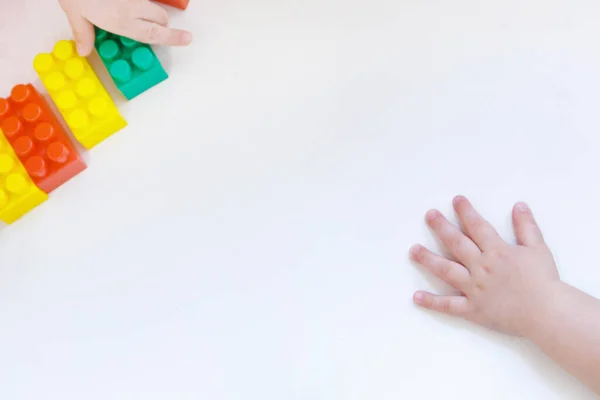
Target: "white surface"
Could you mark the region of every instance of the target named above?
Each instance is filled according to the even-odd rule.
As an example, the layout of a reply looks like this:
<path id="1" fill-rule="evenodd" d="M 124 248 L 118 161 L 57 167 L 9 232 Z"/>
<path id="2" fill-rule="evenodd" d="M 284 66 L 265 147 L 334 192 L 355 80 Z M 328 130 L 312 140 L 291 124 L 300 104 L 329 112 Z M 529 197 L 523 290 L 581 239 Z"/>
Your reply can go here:
<path id="1" fill-rule="evenodd" d="M 130 126 L 86 155 L 90 169 L 51 195 L 51 199 L 18 223 L 0 232 L 0 396 L 3 400 L 72 399 L 312 399 L 597 399 L 526 343 L 415 309 L 410 301 L 414 289 L 441 287 L 407 261 L 406 252 L 412 243 L 435 244 L 421 217 L 430 206 L 449 212 L 453 194 L 466 194 L 508 239 L 512 239 L 509 212 L 514 201 L 527 200 L 535 210 L 567 281 L 600 296 L 600 269 L 597 264 L 600 128 L 598 116 L 600 85 L 600 2 L 589 0 L 444 1 L 338 0 L 273 1 L 193 0 L 187 13 L 172 12 L 173 24 L 193 30 L 196 40 L 190 49 L 159 50 L 172 78 L 131 103 L 119 105 Z M 30 61 L 37 52 L 49 50 L 57 39 L 71 36 L 54 1 L 1 0 L 0 85 L 3 95 L 17 82 L 36 80 Z"/>

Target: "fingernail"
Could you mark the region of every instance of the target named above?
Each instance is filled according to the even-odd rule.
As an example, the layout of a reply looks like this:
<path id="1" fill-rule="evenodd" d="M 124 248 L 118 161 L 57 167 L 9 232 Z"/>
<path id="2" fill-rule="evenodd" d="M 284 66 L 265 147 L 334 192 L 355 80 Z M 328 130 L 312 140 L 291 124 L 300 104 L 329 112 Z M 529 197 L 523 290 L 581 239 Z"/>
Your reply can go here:
<path id="1" fill-rule="evenodd" d="M 424 297 L 424 295 L 420 292 L 418 292 L 414 294 L 414 301 L 417 303 L 421 303 L 423 301 Z"/>
<path id="2" fill-rule="evenodd" d="M 409 252 L 410 258 L 415 259 L 419 253 L 421 249 L 421 246 L 419 245 L 415 245 L 411 247 Z"/>
<path id="3" fill-rule="evenodd" d="M 529 212 L 530 210 L 530 209 L 527 204 L 523 202 L 520 202 L 515 205 L 515 209 L 520 212 Z"/>
<path id="4" fill-rule="evenodd" d="M 464 196 L 456 196 L 453 200 L 453 204 L 454 206 L 458 206 L 465 198 Z"/>
<path id="5" fill-rule="evenodd" d="M 429 210 L 426 214 L 426 220 L 429 221 L 433 221 L 439 214 L 440 213 L 436 210 Z"/>

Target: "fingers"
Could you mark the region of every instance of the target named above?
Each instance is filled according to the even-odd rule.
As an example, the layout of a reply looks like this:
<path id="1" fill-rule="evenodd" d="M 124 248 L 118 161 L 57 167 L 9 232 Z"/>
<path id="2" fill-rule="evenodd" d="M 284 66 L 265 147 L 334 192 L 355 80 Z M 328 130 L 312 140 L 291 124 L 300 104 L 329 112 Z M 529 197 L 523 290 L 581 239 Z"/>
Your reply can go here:
<path id="1" fill-rule="evenodd" d="M 169 21 L 168 14 L 166 10 L 157 4 L 147 1 L 142 3 L 138 14 L 139 18 L 149 22 L 153 22 L 158 24 L 162 26 L 167 26 Z"/>
<path id="2" fill-rule="evenodd" d="M 515 233 L 517 240 L 520 245 L 532 247 L 539 246 L 545 246 L 545 242 L 541 231 L 534 218 L 533 214 L 528 206 L 524 203 L 517 203 L 513 209 L 513 222 Z"/>
<path id="3" fill-rule="evenodd" d="M 132 22 L 131 27 L 131 34 L 129 36 L 133 39 L 144 43 L 160 45 L 179 46 L 185 46 L 192 42 L 192 36 L 190 32 L 176 29 L 172 29 L 154 22 L 151 22 L 143 20 L 137 20 Z"/>
<path id="4" fill-rule="evenodd" d="M 95 36 L 94 26 L 89 21 L 83 17 L 78 15 L 68 15 L 68 19 L 71 26 L 77 47 L 78 54 L 81 56 L 88 56 L 94 48 Z"/>
<path id="5" fill-rule="evenodd" d="M 483 251 L 499 244 L 504 243 L 492 225 L 488 222 L 475 210 L 470 202 L 464 196 L 456 196 L 453 201 L 453 206 L 466 233 L 475 243 L 479 248 Z"/>
<path id="6" fill-rule="evenodd" d="M 419 245 L 416 245 L 410 249 L 410 258 L 420 264 L 426 269 L 445 282 L 461 292 L 467 291 L 470 281 L 470 273 L 466 268 L 459 264 L 433 253 L 427 249 Z"/>
<path id="7" fill-rule="evenodd" d="M 437 295 L 427 292 L 419 291 L 414 294 L 413 299 L 416 304 L 424 308 L 429 309 L 450 315 L 464 318 L 471 312 L 470 304 L 467 298 L 463 296 L 447 296 Z"/>
<path id="8" fill-rule="evenodd" d="M 455 259 L 468 268 L 472 261 L 481 255 L 481 251 L 474 242 L 462 233 L 457 227 L 453 225 L 437 210 L 429 210 L 426 215 L 427 224 L 432 228 L 435 233 Z"/>

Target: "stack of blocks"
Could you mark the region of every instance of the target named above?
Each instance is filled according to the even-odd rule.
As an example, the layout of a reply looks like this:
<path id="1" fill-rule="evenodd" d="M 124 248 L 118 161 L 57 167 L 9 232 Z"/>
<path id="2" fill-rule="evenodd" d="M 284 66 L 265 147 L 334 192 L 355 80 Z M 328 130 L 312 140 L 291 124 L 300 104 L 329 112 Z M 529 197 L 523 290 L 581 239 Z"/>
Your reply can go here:
<path id="1" fill-rule="evenodd" d="M 9 97 L 0 99 L 0 221 L 10 224 L 49 198 L 48 194 L 85 169 L 86 165 L 66 132 L 60 119 L 52 111 L 51 107 L 31 84 L 18 84 L 12 90 Z M 110 96 L 86 58 L 78 55 L 73 40 L 60 40 L 54 47 L 52 53 L 41 53 L 36 56 L 33 63 L 34 68 L 73 135 L 86 149 L 90 149 L 127 125 Z M 118 89 L 126 99 L 130 100 L 165 80 L 168 76 L 150 46 L 96 28 L 96 48 L 101 59 Z M 187 7 L 189 0 L 157 0 L 163 3 L 183 9 Z"/>

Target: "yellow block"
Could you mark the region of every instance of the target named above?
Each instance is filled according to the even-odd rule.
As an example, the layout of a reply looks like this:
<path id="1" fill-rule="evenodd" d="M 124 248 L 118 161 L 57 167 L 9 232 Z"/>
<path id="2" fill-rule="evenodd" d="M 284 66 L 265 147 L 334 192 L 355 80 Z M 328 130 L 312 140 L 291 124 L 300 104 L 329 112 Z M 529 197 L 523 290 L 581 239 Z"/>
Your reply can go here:
<path id="1" fill-rule="evenodd" d="M 47 200 L 48 195 L 37 187 L 30 178 L 21 162 L 17 157 L 2 131 L 0 129 L 0 219 L 6 223 L 11 224 L 33 208 Z"/>
<path id="2" fill-rule="evenodd" d="M 118 111 L 114 103 L 86 59 L 78 55 L 73 41 L 62 40 L 57 42 L 51 54 L 45 53 L 38 54 L 34 60 L 34 67 L 52 98 L 78 141 L 85 147 L 89 149 L 127 125 L 125 121 Z"/>

